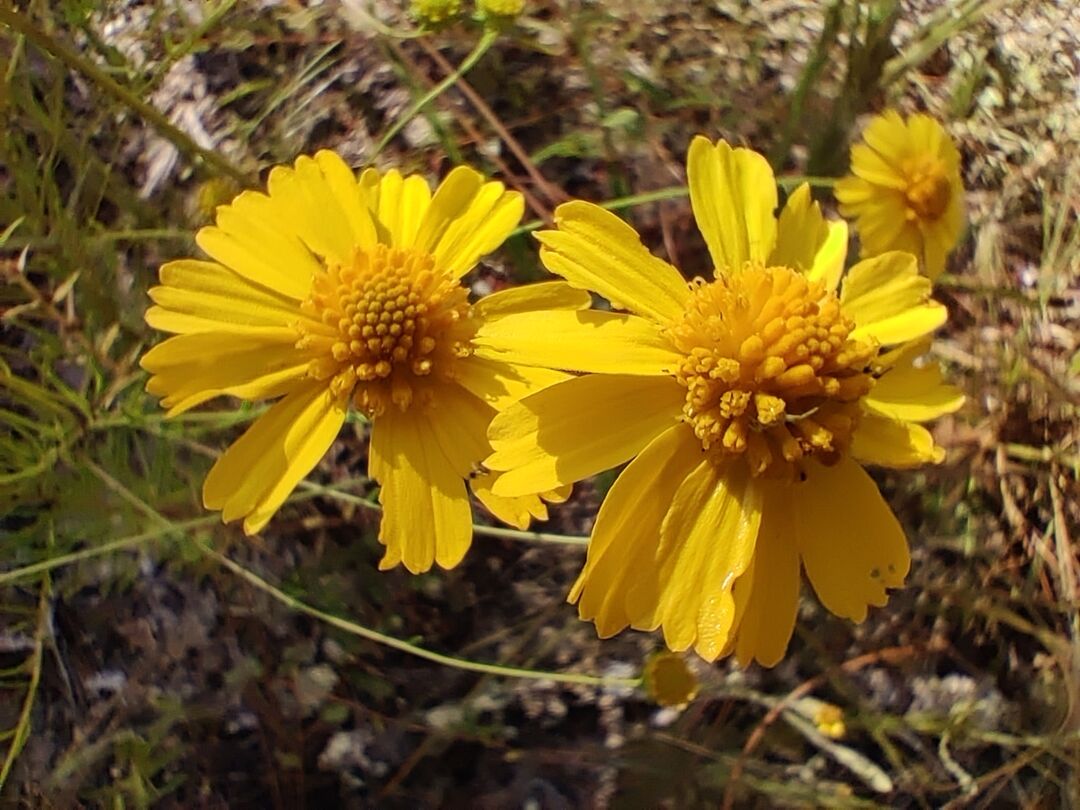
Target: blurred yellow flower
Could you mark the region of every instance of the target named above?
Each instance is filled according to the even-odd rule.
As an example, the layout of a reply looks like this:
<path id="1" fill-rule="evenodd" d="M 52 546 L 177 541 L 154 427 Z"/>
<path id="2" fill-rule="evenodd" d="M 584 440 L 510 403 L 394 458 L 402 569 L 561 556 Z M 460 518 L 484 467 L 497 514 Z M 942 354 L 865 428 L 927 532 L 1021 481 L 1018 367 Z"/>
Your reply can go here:
<path id="1" fill-rule="evenodd" d="M 268 193 L 244 192 L 217 211 L 216 226 L 200 229 L 195 240 L 213 261 L 185 259 L 164 264 L 146 320 L 150 326 L 175 335 L 149 351 L 140 362 L 152 375 L 146 387 L 173 416 L 222 394 L 250 401 L 277 400 L 215 463 L 204 484 L 205 507 L 221 510 L 225 522 L 243 518 L 246 533 L 259 532 L 336 439 L 351 404 L 372 420 L 368 473 L 381 484 L 383 569 L 402 563 L 412 572 L 457 565 L 471 543 L 472 523 L 466 480 L 493 513 L 519 526 L 547 513 L 537 497 L 502 498 L 490 492 L 478 464 L 490 451 L 485 432 L 496 407 L 567 375 L 481 357 L 471 342 L 478 326 L 533 308 L 587 308 L 590 296 L 559 282 L 503 291 L 471 304 L 460 279 L 516 227 L 524 210 L 521 196 L 465 167 L 454 168 L 433 194 L 422 177 L 368 169 L 357 178 L 336 153 L 323 151 L 270 171 Z"/>
<path id="2" fill-rule="evenodd" d="M 690 702 L 697 696 L 700 686 L 697 678 L 681 655 L 662 651 L 650 656 L 645 666 L 643 675 L 646 692 L 655 703 L 665 707 L 682 706 Z"/>
<path id="3" fill-rule="evenodd" d="M 846 733 L 846 726 L 843 712 L 837 705 L 821 702 L 814 713 L 813 722 L 820 733 L 832 739 L 842 739 Z"/>
<path id="4" fill-rule="evenodd" d="M 446 24 L 459 16 L 462 10 L 462 0 L 411 0 L 410 13 L 416 21 L 435 27 Z"/>
<path id="5" fill-rule="evenodd" d="M 960 156 L 949 136 L 937 121 L 924 114 L 912 115 L 905 121 L 896 111 L 889 111 L 871 120 L 863 135 L 863 141 L 853 146 L 851 152 L 851 174 L 837 182 L 835 193 L 842 215 L 854 218 L 865 258 L 891 250 L 906 250 L 920 258 L 927 274 L 934 279 L 943 272 L 948 254 L 958 243 L 964 224 L 964 193 L 960 172 Z"/>
<path id="6" fill-rule="evenodd" d="M 524 0 L 478 0 L 477 4 L 480 11 L 487 15 L 506 18 L 515 17 L 521 14 L 524 10 L 526 4 Z"/>
<path id="7" fill-rule="evenodd" d="M 689 149 L 688 172 L 693 211 L 714 261 L 714 277 L 686 283 L 675 268 L 648 252 L 633 229 L 597 205 L 573 201 L 556 209 L 557 230 L 539 233 L 544 266 L 579 288 L 597 292 L 632 314 L 590 310 L 515 315 L 479 327 L 474 342 L 507 361 L 587 373 L 513 403 L 495 418 L 488 433 L 495 452 L 484 464 L 501 474 L 492 491 L 510 497 L 566 485 L 630 460 L 600 507 L 584 568 L 569 597 L 605 638 L 626 628 L 661 629 L 671 650 L 694 649 L 708 661 L 733 650 L 740 661 L 775 665 L 786 649 L 795 622 L 801 566 L 828 610 L 860 622 L 871 605 L 885 605 L 887 589 L 901 586 L 910 564 L 903 530 L 859 462 L 902 468 L 940 460 L 944 454 L 920 423 L 960 407 L 962 395 L 942 383 L 936 367 L 915 362 L 926 351 L 925 337 L 947 319 L 910 253 L 890 252 L 857 264 L 843 277 L 847 226 L 826 222 L 805 185 L 791 195 L 778 218 L 775 178 L 762 155 L 698 137 Z"/>

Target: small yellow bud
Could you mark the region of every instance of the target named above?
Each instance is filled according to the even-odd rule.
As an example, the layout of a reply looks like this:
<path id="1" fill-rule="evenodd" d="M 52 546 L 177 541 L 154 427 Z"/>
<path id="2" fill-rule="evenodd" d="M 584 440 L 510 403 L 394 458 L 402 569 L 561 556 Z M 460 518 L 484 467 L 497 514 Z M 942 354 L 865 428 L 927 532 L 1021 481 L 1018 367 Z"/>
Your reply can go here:
<path id="1" fill-rule="evenodd" d="M 461 14 L 461 0 L 412 0 L 409 13 L 420 23 L 430 26 L 440 26 L 452 21 Z"/>
<path id="2" fill-rule="evenodd" d="M 815 713 L 814 722 L 819 732 L 832 739 L 840 739 L 845 735 L 846 731 L 843 712 L 839 707 L 833 704 L 823 702 Z"/>
<path id="3" fill-rule="evenodd" d="M 644 683 L 648 694 L 653 701 L 662 706 L 682 706 L 692 701 L 699 691 L 699 682 L 681 655 L 665 651 L 661 651 L 651 656 L 646 663 L 644 671 Z"/>
<path id="4" fill-rule="evenodd" d="M 525 0 L 478 0 L 478 7 L 481 12 L 488 16 L 507 18 L 512 18 L 518 16 L 524 11 L 525 5 Z"/>

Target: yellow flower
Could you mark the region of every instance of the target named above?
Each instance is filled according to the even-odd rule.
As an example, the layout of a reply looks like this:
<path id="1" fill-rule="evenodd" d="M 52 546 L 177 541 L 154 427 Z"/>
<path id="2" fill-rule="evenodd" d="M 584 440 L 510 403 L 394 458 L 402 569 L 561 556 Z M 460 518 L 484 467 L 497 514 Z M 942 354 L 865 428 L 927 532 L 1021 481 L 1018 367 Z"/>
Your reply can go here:
<path id="1" fill-rule="evenodd" d="M 846 726 L 843 711 L 836 705 L 824 702 L 820 702 L 815 708 L 812 719 L 819 732 L 831 739 L 842 739 L 846 733 Z"/>
<path id="2" fill-rule="evenodd" d="M 462 10 L 462 0 L 412 0 L 410 7 L 410 13 L 418 22 L 437 27 L 452 21 L 460 15 Z"/>
<path id="3" fill-rule="evenodd" d="M 697 696 L 700 686 L 697 678 L 684 659 L 679 655 L 665 651 L 661 651 L 650 656 L 644 669 L 644 684 L 648 695 L 659 705 L 667 707 L 686 705 Z"/>
<path id="4" fill-rule="evenodd" d="M 842 215 L 855 218 L 864 257 L 892 250 L 908 251 L 920 258 L 928 275 L 934 279 L 943 272 L 947 255 L 959 242 L 964 220 L 963 189 L 960 171 L 960 156 L 954 144 L 939 123 L 927 115 L 912 115 L 905 121 L 893 110 L 873 119 L 864 132 L 863 142 L 853 146 L 851 152 L 851 174 L 838 182 L 834 190 Z"/>
<path id="5" fill-rule="evenodd" d="M 518 16 L 524 11 L 525 5 L 525 0 L 478 0 L 478 7 L 482 13 L 496 17 L 509 18 Z"/>
<path id="6" fill-rule="evenodd" d="M 936 366 L 919 364 L 927 335 L 946 320 L 945 308 L 930 300 L 931 286 L 908 253 L 890 252 L 858 264 L 842 277 L 847 237 L 844 222 L 827 223 L 804 185 L 791 195 L 777 220 L 775 179 L 763 156 L 698 137 L 689 149 L 688 172 L 693 211 L 713 257 L 715 277 L 686 283 L 675 268 L 649 253 L 631 227 L 589 202 L 568 202 L 555 211 L 558 230 L 539 233 L 544 265 L 576 287 L 594 291 L 631 312 L 583 311 L 517 315 L 480 327 L 474 340 L 509 361 L 587 373 L 521 399 L 494 418 L 488 434 L 495 452 L 484 464 L 501 474 L 493 488 L 498 495 L 518 495 L 568 484 L 630 460 L 600 507 L 583 570 L 569 597 L 605 638 L 629 626 L 650 631 L 660 627 L 671 650 L 693 649 L 710 661 L 733 649 L 739 660 L 775 664 L 785 651 L 795 620 L 801 566 L 827 609 L 857 621 L 902 583 L 910 565 L 906 541 L 898 523 L 860 462 L 903 468 L 941 459 L 943 453 L 920 423 L 960 407 L 962 395 L 942 383 Z"/>
<path id="7" fill-rule="evenodd" d="M 200 229 L 195 240 L 213 261 L 186 259 L 164 264 L 146 319 L 150 326 L 175 335 L 149 351 L 141 363 L 152 375 L 146 387 L 173 416 L 221 394 L 251 401 L 278 399 L 215 463 L 204 484 L 205 507 L 222 511 L 225 522 L 243 518 L 246 533 L 259 532 L 336 439 L 351 403 L 372 421 L 368 474 L 381 484 L 383 569 L 402 563 L 412 572 L 457 565 L 471 543 L 472 523 L 466 480 L 496 515 L 518 525 L 546 512 L 538 498 L 502 498 L 489 492 L 484 477 L 473 478 L 490 449 L 485 432 L 496 407 L 567 375 L 543 369 L 521 368 L 474 350 L 472 336 L 479 326 L 531 308 L 587 308 L 590 296 L 559 282 L 503 291 L 471 304 L 460 279 L 514 230 L 524 210 L 521 196 L 465 167 L 455 168 L 433 194 L 422 177 L 368 169 L 358 178 L 335 153 L 324 151 L 270 172 L 268 194 L 245 192 L 217 211 L 216 226 Z"/>

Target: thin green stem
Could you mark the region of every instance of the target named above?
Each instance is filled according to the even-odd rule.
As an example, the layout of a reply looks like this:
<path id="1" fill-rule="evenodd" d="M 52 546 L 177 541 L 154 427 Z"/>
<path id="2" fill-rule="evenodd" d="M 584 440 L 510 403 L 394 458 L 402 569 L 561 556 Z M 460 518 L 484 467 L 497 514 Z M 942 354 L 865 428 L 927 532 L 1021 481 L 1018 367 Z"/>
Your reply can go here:
<path id="1" fill-rule="evenodd" d="M 310 616 L 348 633 L 384 646 L 442 665 L 461 670 L 497 676 L 551 681 L 601 687 L 637 688 L 640 684 L 640 678 L 605 677 L 586 674 L 551 672 L 504 666 L 455 657 L 435 652 L 318 609 L 287 594 L 228 557 L 199 542 L 195 546 L 204 554 L 253 586 L 287 607 Z"/>
<path id="2" fill-rule="evenodd" d="M 70 68 L 82 74 L 99 86 L 102 90 L 130 108 L 149 122 L 181 151 L 199 157 L 208 165 L 247 186 L 250 179 L 244 172 L 214 151 L 202 148 L 189 136 L 177 127 L 153 106 L 117 82 L 96 64 L 44 32 L 24 15 L 10 9 L 0 8 L 0 23 L 21 34 L 40 48 L 58 59 Z"/>
<path id="3" fill-rule="evenodd" d="M 0 789 L 1 791 L 31 731 L 31 716 L 40 680 L 45 636 L 48 631 L 52 591 L 50 579 L 46 576 L 41 584 L 34 637 L 34 643 L 30 665 L 30 679 L 17 722 L 11 738 L 11 742 L 0 770 Z"/>
<path id="4" fill-rule="evenodd" d="M 476 534 L 499 538 L 521 541 L 584 547 L 588 545 L 589 540 L 588 536 L 572 535 L 563 535 L 550 533 L 526 531 L 503 527 L 489 526 L 474 523 L 473 529 Z"/>
<path id="5" fill-rule="evenodd" d="M 211 515 L 171 524 L 168 528 L 164 527 L 143 532 L 93 547 L 47 559 L 40 562 L 6 572 L 0 573 L 0 586 L 32 577 L 51 570 L 95 558 L 135 548 L 149 541 L 156 540 L 170 533 L 209 526 L 221 521 L 218 515 Z"/>
<path id="6" fill-rule="evenodd" d="M 1014 443 L 1006 443 L 1004 447 L 1006 454 L 1010 457 L 1017 460 L 1038 463 L 1050 463 L 1055 462 L 1076 470 L 1080 469 L 1080 455 L 1065 453 L 1047 446 L 1037 447 Z"/>
<path id="7" fill-rule="evenodd" d="M 192 412 L 171 416 L 164 413 L 125 413 L 96 419 L 91 425 L 91 430 L 98 430 L 122 427 L 138 430 L 153 425 L 176 424 L 205 424 L 213 427 L 224 428 L 252 421 L 266 411 L 265 407 L 256 406 L 251 408 L 225 411 L 212 411 Z"/>
<path id="8" fill-rule="evenodd" d="M 589 537 L 519 530 L 473 523 L 473 532 L 479 535 L 528 542 L 584 547 L 588 544 Z M 294 494 L 287 501 L 293 503 L 322 496 L 378 512 L 383 511 L 380 504 L 364 497 L 345 491 L 336 486 L 329 486 L 310 481 L 302 480 L 297 486 L 306 492 L 300 495 Z M 110 488 L 145 514 L 154 516 L 159 514 L 91 461 L 86 461 L 92 472 Z M 124 424 L 134 429 L 144 430 L 156 435 L 163 435 L 148 425 Z M 342 487 L 362 483 L 365 478 L 342 482 Z M 101 423 L 95 423 L 94 428 L 102 427 Z M 177 437 L 162 437 L 173 439 Z"/>
<path id="9" fill-rule="evenodd" d="M 166 518 L 89 458 L 84 458 L 83 463 L 106 487 L 143 514 L 159 524 L 168 532 L 176 531 L 174 523 Z"/>
<path id="10" fill-rule="evenodd" d="M 879 87 L 886 88 L 906 73 L 931 57 L 941 47 L 942 43 L 1009 2 L 1008 0 L 958 0 L 952 3 L 942 4 L 921 31 L 899 54 L 885 64 Z"/>
<path id="11" fill-rule="evenodd" d="M 372 158 L 380 154 L 393 138 L 421 111 L 472 69 L 497 40 L 498 32 L 492 29 L 487 29 L 474 48 L 465 58 L 454 71 L 433 87 L 419 99 L 402 115 L 394 123 L 384 135 L 377 146 Z"/>

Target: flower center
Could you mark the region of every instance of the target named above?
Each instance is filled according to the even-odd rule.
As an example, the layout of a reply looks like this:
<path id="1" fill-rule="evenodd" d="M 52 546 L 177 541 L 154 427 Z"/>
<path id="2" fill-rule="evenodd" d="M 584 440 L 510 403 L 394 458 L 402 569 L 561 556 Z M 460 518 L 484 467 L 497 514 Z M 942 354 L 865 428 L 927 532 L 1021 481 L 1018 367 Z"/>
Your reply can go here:
<path id="1" fill-rule="evenodd" d="M 838 296 L 792 269 L 748 264 L 740 273 L 718 273 L 715 282 L 696 279 L 683 317 L 669 328 L 669 337 L 685 356 L 674 375 L 687 388 L 683 413 L 705 450 L 719 463 L 739 455 L 746 459 L 754 476 L 770 471 L 793 475 L 799 460 L 812 454 L 833 460 L 847 448 L 859 413 L 858 401 L 874 383 L 867 368 L 878 347 L 849 339 L 854 324 L 841 313 Z"/>
<path id="2" fill-rule="evenodd" d="M 918 163 L 905 166 L 905 174 L 907 178 L 907 187 L 905 191 L 905 197 L 908 207 L 907 217 L 909 220 L 920 219 L 934 220 L 943 215 L 949 204 L 952 192 L 943 161 L 935 158 L 929 158 Z"/>
<path id="3" fill-rule="evenodd" d="M 337 395 L 353 392 L 355 406 L 374 418 L 393 404 L 404 411 L 417 399 L 424 405 L 431 400 L 431 383 L 452 378 L 455 358 L 468 354 L 470 309 L 465 288 L 437 271 L 432 256 L 415 250 L 393 248 L 380 244 L 371 251 L 356 251 L 350 264 L 332 264 L 313 280 L 311 292 L 300 308 L 319 324 L 298 323 L 298 348 L 311 350 L 315 354 L 307 373 L 318 380 L 330 380 L 330 389 Z"/>

